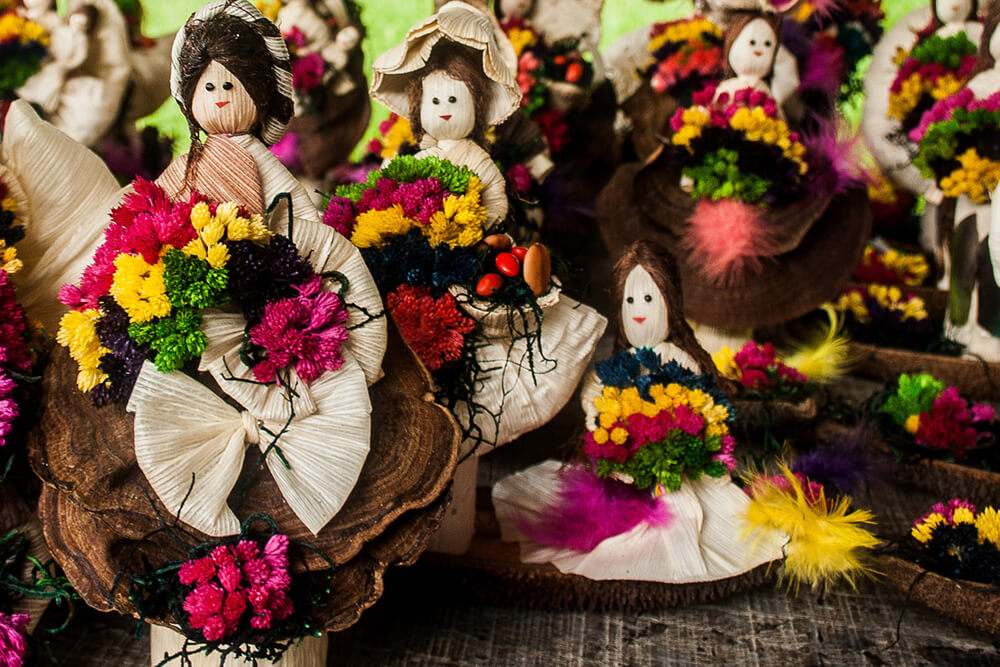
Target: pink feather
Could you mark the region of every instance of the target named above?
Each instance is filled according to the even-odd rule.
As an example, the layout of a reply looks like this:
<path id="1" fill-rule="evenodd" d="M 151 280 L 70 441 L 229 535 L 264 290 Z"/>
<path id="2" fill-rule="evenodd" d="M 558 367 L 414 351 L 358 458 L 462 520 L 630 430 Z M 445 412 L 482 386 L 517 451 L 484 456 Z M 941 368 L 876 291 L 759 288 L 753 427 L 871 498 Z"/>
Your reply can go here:
<path id="1" fill-rule="evenodd" d="M 840 89 L 845 67 L 843 52 L 840 48 L 824 39 L 815 39 L 809 52 L 798 89 L 800 93 L 804 91 L 815 90 L 821 93 L 831 101 L 836 97 Z"/>
<path id="2" fill-rule="evenodd" d="M 514 517 L 518 529 L 531 540 L 541 545 L 589 552 L 606 539 L 629 531 L 642 522 L 657 526 L 666 524 L 673 518 L 665 504 L 653 497 L 650 491 L 641 491 L 617 481 L 600 477 L 585 468 L 577 466 L 563 470 L 560 474 L 561 487 L 555 504 L 547 507 L 539 518 L 533 520 L 521 514 Z"/>
<path id="3" fill-rule="evenodd" d="M 690 228 L 682 243 L 692 252 L 691 264 L 700 265 L 704 275 L 715 284 L 732 285 L 746 271 L 761 271 L 763 257 L 773 256 L 776 247 L 776 239 L 762 217 L 760 208 L 733 199 L 723 199 L 718 201 L 700 200 L 689 220 Z"/>
<path id="4" fill-rule="evenodd" d="M 817 129 L 802 138 L 811 172 L 815 176 L 807 183 L 812 192 L 827 192 L 831 190 L 836 194 L 841 194 L 852 188 L 874 181 L 873 160 L 858 132 L 852 129 L 846 121 L 817 119 Z"/>

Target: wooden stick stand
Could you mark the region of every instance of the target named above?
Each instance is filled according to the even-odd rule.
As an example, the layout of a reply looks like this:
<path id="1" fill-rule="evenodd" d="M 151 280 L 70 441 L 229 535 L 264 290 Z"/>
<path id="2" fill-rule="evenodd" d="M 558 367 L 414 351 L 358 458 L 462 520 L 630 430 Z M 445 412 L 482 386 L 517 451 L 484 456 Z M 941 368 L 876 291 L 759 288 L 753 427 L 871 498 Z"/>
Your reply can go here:
<path id="1" fill-rule="evenodd" d="M 470 548 L 475 531 L 476 505 L 476 489 L 479 458 L 474 455 L 457 466 L 452 489 L 452 499 L 441 522 L 439 529 L 431 536 L 428 547 L 428 551 L 453 555 L 465 554 Z"/>
<path id="2" fill-rule="evenodd" d="M 329 646 L 329 634 L 323 634 L 320 638 L 307 637 L 299 645 L 291 647 L 277 663 L 269 663 L 280 667 L 326 667 Z M 162 661 L 164 655 L 174 655 L 182 649 L 185 639 L 183 635 L 167 627 L 152 624 L 150 628 L 150 664 L 156 666 Z M 218 653 L 194 655 L 190 657 L 191 667 L 240 667 L 254 663 L 236 658 L 229 658 L 220 666 Z"/>

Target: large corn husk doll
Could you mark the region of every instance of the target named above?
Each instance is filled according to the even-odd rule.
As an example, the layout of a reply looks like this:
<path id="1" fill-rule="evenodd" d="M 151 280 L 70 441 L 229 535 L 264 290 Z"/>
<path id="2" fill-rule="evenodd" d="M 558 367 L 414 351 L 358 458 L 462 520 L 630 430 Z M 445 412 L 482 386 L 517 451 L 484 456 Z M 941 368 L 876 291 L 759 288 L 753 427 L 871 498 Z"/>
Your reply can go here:
<path id="1" fill-rule="evenodd" d="M 509 46 L 499 44 L 493 19 L 466 3 L 453 2 L 410 30 L 404 42 L 376 60 L 371 95 L 409 121 L 422 150 L 414 156 L 395 159 L 361 185 L 339 190 L 328 208 L 349 212 L 338 224 L 362 250 L 404 335 L 433 370 L 445 373 L 461 367 L 460 378 L 441 381 L 450 406 L 467 433 L 463 454 L 482 454 L 548 422 L 570 399 L 605 325 L 604 317 L 561 294 L 558 283 L 550 278 L 548 252 L 538 244 L 517 258 L 508 239 L 499 235 L 508 210 L 504 178 L 480 143 L 485 131 L 517 111 L 521 96 L 510 67 Z M 458 470 L 466 498 L 453 506 L 452 518 L 461 534 L 441 549 L 463 552 L 471 539 L 476 462 L 473 457 Z M 404 193 L 419 186 L 425 203 L 414 209 Z M 432 341 L 420 341 L 425 332 L 439 326 L 447 330 Z M 401 220 L 393 213 L 400 204 L 406 214 Z M 487 236 L 491 247 L 476 245 Z M 450 189 L 440 201 L 442 183 Z M 437 265 L 424 267 L 420 256 Z"/>

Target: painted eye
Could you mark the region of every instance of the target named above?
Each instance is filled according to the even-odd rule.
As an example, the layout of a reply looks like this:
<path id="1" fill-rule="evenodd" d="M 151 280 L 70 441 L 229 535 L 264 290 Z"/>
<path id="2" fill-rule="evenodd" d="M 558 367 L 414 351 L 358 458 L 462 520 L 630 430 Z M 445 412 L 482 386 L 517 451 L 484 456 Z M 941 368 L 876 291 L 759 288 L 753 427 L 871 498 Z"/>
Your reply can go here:
<path id="1" fill-rule="evenodd" d="M 750 45 L 752 46 L 756 46 L 757 43 L 755 39 L 751 39 L 750 41 Z"/>
<path id="2" fill-rule="evenodd" d="M 769 40 L 768 40 L 764 43 L 766 47 L 770 47 L 772 46 L 772 42 Z"/>
<path id="3" fill-rule="evenodd" d="M 630 296 L 631 297 L 627 297 L 626 302 L 629 304 L 633 304 L 634 302 L 634 298 Z"/>
<path id="4" fill-rule="evenodd" d="M 457 102 L 457 98 L 454 96 L 449 96 L 448 101 L 449 103 L 453 104 Z"/>
<path id="5" fill-rule="evenodd" d="M 648 294 L 647 293 L 644 297 L 645 302 L 650 303 L 651 303 L 653 299 L 652 295 Z"/>
<path id="6" fill-rule="evenodd" d="M 439 98 L 435 97 L 433 98 L 432 99 L 432 104 L 437 105 L 441 104 Z"/>
<path id="7" fill-rule="evenodd" d="M 208 91 L 215 91 L 215 84 L 210 82 L 205 84 L 205 89 Z"/>
<path id="8" fill-rule="evenodd" d="M 226 81 L 223 85 L 223 90 L 227 91 L 232 90 L 234 86 L 232 82 L 231 82 Z"/>

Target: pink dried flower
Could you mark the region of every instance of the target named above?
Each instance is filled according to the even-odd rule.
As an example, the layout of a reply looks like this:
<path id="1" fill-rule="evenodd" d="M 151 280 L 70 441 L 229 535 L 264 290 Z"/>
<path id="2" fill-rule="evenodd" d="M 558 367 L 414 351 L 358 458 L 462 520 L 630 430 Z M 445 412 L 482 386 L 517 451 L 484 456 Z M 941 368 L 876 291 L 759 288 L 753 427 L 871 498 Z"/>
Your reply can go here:
<path id="1" fill-rule="evenodd" d="M 344 323 L 348 320 L 348 313 L 341 299 L 334 293 L 322 290 L 322 277 L 316 275 L 295 288 L 300 296 L 278 300 L 267 305 L 261 322 L 250 330 L 250 342 L 264 348 L 267 356 L 253 367 L 256 379 L 261 382 L 274 382 L 278 370 L 293 365 L 302 381 L 310 382 L 326 371 L 338 370 L 344 362 L 340 349 L 349 335 Z"/>
<path id="2" fill-rule="evenodd" d="M 326 66 L 321 55 L 315 52 L 302 57 L 294 58 L 292 64 L 293 85 L 296 91 L 302 94 L 309 94 L 321 84 Z"/>
<path id="3" fill-rule="evenodd" d="M 216 576 L 216 568 L 211 558 L 201 558 L 196 560 L 185 562 L 181 567 L 179 573 L 179 578 L 182 584 L 189 585 L 195 583 L 201 584 L 206 583 Z"/>
<path id="4" fill-rule="evenodd" d="M 511 184 L 516 192 L 526 192 L 531 188 L 532 182 L 532 177 L 530 172 L 526 166 L 520 163 L 511 166 L 508 170 L 506 175 L 507 179 Z"/>
<path id="5" fill-rule="evenodd" d="M 28 614 L 8 614 L 0 613 L 0 667 L 20 667 L 24 664 L 24 660 L 27 649 L 27 640 L 26 635 L 29 618 Z"/>

